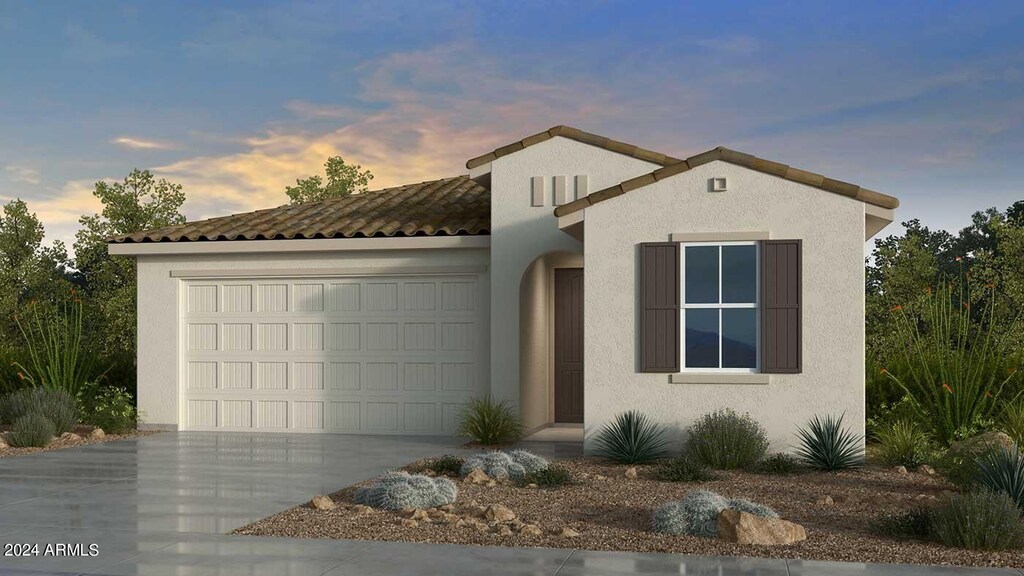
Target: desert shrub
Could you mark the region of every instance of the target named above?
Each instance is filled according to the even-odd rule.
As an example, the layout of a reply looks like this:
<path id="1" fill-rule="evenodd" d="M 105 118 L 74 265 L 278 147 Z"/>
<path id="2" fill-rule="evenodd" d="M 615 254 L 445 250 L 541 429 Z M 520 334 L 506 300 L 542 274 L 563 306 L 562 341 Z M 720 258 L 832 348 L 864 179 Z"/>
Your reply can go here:
<path id="1" fill-rule="evenodd" d="M 686 452 L 695 459 L 710 467 L 723 470 L 752 468 L 764 457 L 769 445 L 764 428 L 747 414 L 740 415 L 731 409 L 723 409 L 702 416 L 689 430 L 686 445 Z"/>
<path id="2" fill-rule="evenodd" d="M 117 434 L 124 433 L 137 428 L 138 414 L 132 395 L 124 388 L 101 385 L 97 380 L 84 385 L 78 397 L 82 407 L 82 421 L 101 428 L 106 432 Z"/>
<path id="3" fill-rule="evenodd" d="M 474 470 L 481 470 L 493 479 L 501 479 L 522 480 L 528 473 L 537 472 L 547 468 L 549 464 L 547 460 L 524 450 L 514 450 L 509 452 L 493 451 L 475 454 L 465 459 L 460 470 L 460 476 L 466 476 Z"/>
<path id="4" fill-rule="evenodd" d="M 897 400 L 872 407 L 868 406 L 865 422 L 867 437 L 874 441 L 878 441 L 878 435 L 879 431 L 890 426 L 894 423 L 901 420 L 909 420 L 917 422 L 920 418 L 914 407 L 912 400 L 908 396 L 904 395 Z M 889 380 L 890 384 L 898 389 L 896 385 Z M 883 373 L 882 378 L 889 379 Z"/>
<path id="5" fill-rule="evenodd" d="M 427 459 L 414 467 L 412 471 L 417 472 L 422 472 L 428 469 L 442 475 L 458 476 L 464 462 L 463 458 L 450 454 L 446 454 L 442 456 Z"/>
<path id="6" fill-rule="evenodd" d="M 677 535 L 691 535 L 712 538 L 717 535 L 717 516 L 722 510 L 729 508 L 769 518 L 777 518 L 778 514 L 770 508 L 744 500 L 735 499 L 730 500 L 708 490 L 695 490 L 687 493 L 682 500 L 668 503 L 655 510 L 652 519 L 652 527 L 655 532 Z"/>
<path id="7" fill-rule="evenodd" d="M 878 534 L 892 538 L 901 539 L 927 539 L 933 537 L 932 520 L 932 509 L 927 507 L 917 507 L 895 513 L 888 513 L 880 515 L 873 523 L 871 527 Z"/>
<path id="8" fill-rule="evenodd" d="M 76 396 L 80 388 L 92 374 L 97 357 L 87 349 L 83 335 L 83 303 L 77 298 L 70 302 L 63 304 L 59 310 L 46 310 L 40 305 L 30 305 L 23 316 L 15 315 L 15 321 L 24 340 L 26 359 L 16 364 L 22 376 L 32 384 L 52 390 L 62 390 L 72 397 Z"/>
<path id="9" fill-rule="evenodd" d="M 56 434 L 56 429 L 53 423 L 45 416 L 38 412 L 32 412 L 19 417 L 14 422 L 11 430 L 7 435 L 7 442 L 13 447 L 46 447 Z"/>
<path id="10" fill-rule="evenodd" d="M 15 391 L 0 399 L 0 422 L 12 424 L 19 419 L 29 414 L 37 413 L 42 415 L 54 425 L 57 433 L 73 431 L 79 421 L 80 413 L 77 401 L 62 390 L 52 390 L 37 386 L 33 386 Z"/>
<path id="11" fill-rule="evenodd" d="M 1019 449 L 1016 445 L 1012 451 L 1004 448 L 990 451 L 977 460 L 975 481 L 978 485 L 991 491 L 1003 493 L 1010 497 L 1019 508 L 1024 508 L 1024 455 L 1020 454 Z"/>
<path id="12" fill-rule="evenodd" d="M 555 464 L 551 464 L 545 468 L 529 472 L 518 482 L 522 485 L 535 484 L 540 487 L 555 487 L 567 485 L 573 483 L 573 477 L 567 468 Z"/>
<path id="13" fill-rule="evenodd" d="M 517 411 L 506 401 L 494 402 L 488 397 L 471 399 L 469 403 L 459 414 L 458 433 L 468 437 L 486 446 L 493 446 L 517 440 L 522 435 L 522 423 Z"/>
<path id="14" fill-rule="evenodd" d="M 1019 334 L 1021 314 L 1017 314 L 1005 330 L 997 329 L 995 289 L 991 286 L 982 298 L 983 307 L 980 313 L 971 310 L 972 298 L 970 283 L 958 278 L 942 283 L 936 290 L 928 292 L 919 313 L 911 313 L 898 306 L 892 308 L 896 332 L 903 344 L 895 352 L 901 356 L 899 365 L 882 371 L 895 382 L 911 400 L 921 423 L 930 426 L 933 438 L 945 445 L 975 434 L 995 419 L 1004 404 L 1015 401 L 1022 391 L 1010 391 L 1021 361 L 1012 354 L 1010 335 Z"/>
<path id="15" fill-rule="evenodd" d="M 1021 445 L 1024 440 L 1024 401 L 1019 400 L 1006 404 L 998 421 L 998 428 L 1011 437 L 1016 445 Z"/>
<path id="16" fill-rule="evenodd" d="M 457 497 L 457 487 L 450 479 L 439 477 L 433 478 L 421 475 L 411 475 L 405 472 L 393 471 L 380 476 L 371 486 L 357 489 L 352 497 L 356 503 L 387 510 L 430 508 L 454 503 Z"/>
<path id="17" fill-rule="evenodd" d="M 761 461 L 756 468 L 759 473 L 782 475 L 792 474 L 798 471 L 800 467 L 798 460 L 793 456 L 789 454 L 779 452 L 768 456 Z"/>
<path id="18" fill-rule="evenodd" d="M 876 430 L 876 437 L 880 444 L 879 456 L 883 464 L 890 466 L 916 467 L 930 460 L 932 452 L 927 434 L 924 428 L 915 421 L 907 419 L 899 419 Z"/>
<path id="19" fill-rule="evenodd" d="M 862 466 L 864 459 L 862 437 L 856 436 L 847 429 L 842 428 L 843 414 L 836 418 L 827 415 L 824 419 L 815 415 L 806 428 L 800 428 L 797 433 L 801 443 L 797 450 L 797 455 L 806 464 L 816 469 L 830 471 L 834 471 Z"/>
<path id="20" fill-rule="evenodd" d="M 932 511 L 932 528 L 937 539 L 947 546 L 962 548 L 994 551 L 1019 548 L 1024 540 L 1024 521 L 1015 502 L 1006 494 L 983 490 L 977 490 L 968 492 L 955 494 Z"/>
<path id="21" fill-rule="evenodd" d="M 604 426 L 595 437 L 595 454 L 625 464 L 645 463 L 665 457 L 667 442 L 664 429 L 645 415 L 637 411 L 629 411 L 617 415 L 614 421 Z"/>
<path id="22" fill-rule="evenodd" d="M 679 457 L 663 460 L 655 467 L 654 474 L 660 480 L 674 482 L 699 482 L 712 481 L 718 479 L 718 475 L 707 466 L 685 453 Z"/>

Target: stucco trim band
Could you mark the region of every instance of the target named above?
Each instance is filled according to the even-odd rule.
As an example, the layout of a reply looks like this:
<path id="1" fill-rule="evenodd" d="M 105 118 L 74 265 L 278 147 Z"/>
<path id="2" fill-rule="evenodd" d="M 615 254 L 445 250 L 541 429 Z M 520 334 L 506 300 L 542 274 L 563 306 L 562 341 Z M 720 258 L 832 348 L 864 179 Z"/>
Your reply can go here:
<path id="1" fill-rule="evenodd" d="M 488 266 L 476 266 L 426 267 L 374 267 L 328 268 L 274 269 L 191 270 L 170 270 L 170 277 L 189 279 L 225 278 L 312 277 L 330 277 L 396 275 L 436 275 L 473 274 L 487 272 Z"/>
<path id="2" fill-rule="evenodd" d="M 491 244 L 490 236 L 422 236 L 416 237 L 360 238 L 339 238 L 271 240 L 219 241 L 193 242 L 168 242 L 108 244 L 109 254 L 116 255 L 199 254 L 309 252 L 364 250 L 393 250 L 455 248 L 489 248 Z"/>
<path id="3" fill-rule="evenodd" d="M 670 375 L 670 382 L 674 384 L 703 384 L 726 385 L 765 385 L 770 384 L 770 374 L 746 373 L 679 373 Z"/>
<path id="4" fill-rule="evenodd" d="M 737 241 L 754 241 L 767 240 L 771 238 L 769 231 L 745 231 L 741 232 L 704 232 L 682 233 L 673 233 L 669 236 L 672 242 L 713 242 L 718 241 L 722 242 Z"/>

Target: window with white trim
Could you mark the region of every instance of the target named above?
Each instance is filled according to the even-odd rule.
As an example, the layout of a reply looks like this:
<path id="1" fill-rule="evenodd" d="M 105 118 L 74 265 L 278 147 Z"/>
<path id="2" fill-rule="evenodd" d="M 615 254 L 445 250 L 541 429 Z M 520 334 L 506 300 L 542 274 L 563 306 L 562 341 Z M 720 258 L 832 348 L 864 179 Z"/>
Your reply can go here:
<path id="1" fill-rule="evenodd" d="M 756 242 L 717 242 L 713 243 L 683 243 L 680 251 L 681 269 L 681 366 L 684 371 L 757 372 L 760 364 L 758 345 L 759 315 L 759 250 Z"/>

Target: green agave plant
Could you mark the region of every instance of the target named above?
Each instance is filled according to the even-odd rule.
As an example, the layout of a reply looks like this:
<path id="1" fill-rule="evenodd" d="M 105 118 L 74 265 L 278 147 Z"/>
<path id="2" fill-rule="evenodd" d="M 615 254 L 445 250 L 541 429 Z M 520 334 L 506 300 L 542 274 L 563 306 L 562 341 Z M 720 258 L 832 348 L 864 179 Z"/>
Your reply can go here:
<path id="1" fill-rule="evenodd" d="M 667 454 L 666 447 L 668 443 L 663 429 L 645 415 L 637 411 L 630 411 L 617 415 L 614 421 L 606 425 L 598 432 L 595 441 L 597 455 L 625 464 L 633 464 L 650 462 L 662 458 Z"/>
<path id="2" fill-rule="evenodd" d="M 1014 446 L 1012 450 L 1005 448 L 988 451 L 978 459 L 975 479 L 978 484 L 992 491 L 1006 494 L 1015 502 L 1018 507 L 1024 508 L 1024 455 L 1020 454 L 1018 447 Z"/>
<path id="3" fill-rule="evenodd" d="M 796 452 L 799 458 L 808 465 L 819 470 L 834 471 L 858 467 L 864 463 L 863 437 L 855 435 L 842 427 L 843 414 L 836 418 L 830 415 L 823 418 L 816 416 L 811 420 L 806 428 L 799 428 L 797 433 L 801 443 Z"/>

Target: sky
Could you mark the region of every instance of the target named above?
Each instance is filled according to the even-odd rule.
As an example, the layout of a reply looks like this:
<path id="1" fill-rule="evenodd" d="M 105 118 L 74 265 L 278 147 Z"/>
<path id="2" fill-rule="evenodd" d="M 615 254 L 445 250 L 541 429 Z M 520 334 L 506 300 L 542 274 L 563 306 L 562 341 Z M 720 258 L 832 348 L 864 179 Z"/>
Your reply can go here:
<path id="1" fill-rule="evenodd" d="M 327 156 L 338 155 L 373 171 L 372 189 L 463 174 L 467 159 L 561 123 L 682 158 L 722 145 L 900 197 L 897 221 L 917 218 L 930 227 L 957 231 L 976 211 L 1024 200 L 1024 1 L 817 2 L 455 1 L 287 2 L 26 2 L 0 0 L 0 202 L 22 197 L 43 222 L 50 237 L 72 243 L 80 215 L 99 211 L 92 193 L 95 181 L 121 179 L 136 167 L 185 186 L 187 218 L 196 219 L 286 204 L 285 185 L 322 170 Z"/>

